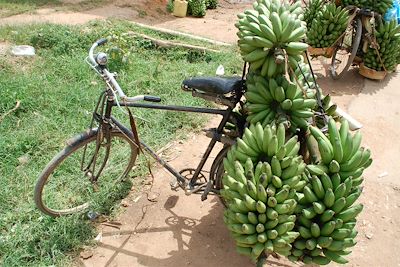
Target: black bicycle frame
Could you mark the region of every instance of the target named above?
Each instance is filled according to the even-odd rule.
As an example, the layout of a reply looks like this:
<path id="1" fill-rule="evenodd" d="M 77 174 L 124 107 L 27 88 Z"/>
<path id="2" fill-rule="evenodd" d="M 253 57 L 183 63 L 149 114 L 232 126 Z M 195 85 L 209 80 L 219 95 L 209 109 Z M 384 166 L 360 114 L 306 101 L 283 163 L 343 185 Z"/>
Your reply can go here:
<path id="1" fill-rule="evenodd" d="M 196 184 L 198 177 L 215 145 L 222 135 L 223 130 L 231 115 L 233 108 L 229 107 L 226 109 L 219 109 L 196 107 L 182 106 L 138 103 L 119 103 L 119 106 L 126 107 L 153 109 L 181 112 L 185 112 L 220 115 L 223 117 L 217 128 L 216 132 L 213 136 L 199 164 L 196 169 L 194 174 L 189 183 L 189 190 L 193 189 Z M 186 184 L 186 179 L 169 164 L 155 153 L 148 145 L 141 141 L 140 142 L 142 146 L 151 156 L 174 176 L 182 184 Z M 127 129 L 126 127 L 115 118 L 111 116 L 112 107 L 118 106 L 113 97 L 108 94 L 108 96 L 105 111 L 105 119 L 111 119 L 114 124 L 121 129 L 122 129 L 131 133 L 132 131 Z"/>

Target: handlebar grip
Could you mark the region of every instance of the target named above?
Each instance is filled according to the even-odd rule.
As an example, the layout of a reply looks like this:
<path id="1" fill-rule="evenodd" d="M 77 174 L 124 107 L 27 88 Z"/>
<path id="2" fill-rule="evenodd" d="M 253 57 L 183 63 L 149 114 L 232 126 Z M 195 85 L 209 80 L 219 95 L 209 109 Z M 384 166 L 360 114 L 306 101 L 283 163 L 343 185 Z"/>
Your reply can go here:
<path id="1" fill-rule="evenodd" d="M 100 39 L 96 42 L 98 46 L 105 45 L 103 44 L 107 43 L 108 40 L 106 38 L 102 38 Z"/>
<path id="2" fill-rule="evenodd" d="M 155 96 L 145 95 L 144 97 L 144 101 L 155 102 L 161 102 L 161 98 L 157 96 Z"/>

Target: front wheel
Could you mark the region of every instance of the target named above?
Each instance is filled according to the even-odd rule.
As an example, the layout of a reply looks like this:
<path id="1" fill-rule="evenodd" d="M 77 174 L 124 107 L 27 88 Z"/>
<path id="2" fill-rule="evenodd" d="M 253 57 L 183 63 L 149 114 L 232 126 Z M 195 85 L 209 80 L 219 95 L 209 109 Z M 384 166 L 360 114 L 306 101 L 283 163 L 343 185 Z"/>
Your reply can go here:
<path id="1" fill-rule="evenodd" d="M 137 146 L 133 143 L 127 135 L 116 131 L 112 131 L 107 139 L 102 133 L 98 134 L 98 129 L 93 129 L 79 135 L 67 142 L 67 146 L 52 159 L 41 173 L 35 188 L 34 197 L 36 206 L 44 213 L 53 217 L 71 214 L 83 211 L 96 202 L 101 202 L 108 198 L 110 194 L 114 193 L 116 183 L 126 177 L 134 165 L 138 152 Z"/>

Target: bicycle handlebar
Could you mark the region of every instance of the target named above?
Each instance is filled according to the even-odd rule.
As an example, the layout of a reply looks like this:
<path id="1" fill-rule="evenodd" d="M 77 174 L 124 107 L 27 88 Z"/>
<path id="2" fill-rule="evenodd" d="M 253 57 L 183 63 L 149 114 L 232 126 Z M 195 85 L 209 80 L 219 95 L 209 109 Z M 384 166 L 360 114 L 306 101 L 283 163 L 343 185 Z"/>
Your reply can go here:
<path id="1" fill-rule="evenodd" d="M 144 98 L 145 101 L 154 102 L 161 102 L 161 98 L 157 96 L 145 95 Z"/>
<path id="2" fill-rule="evenodd" d="M 90 61 L 92 67 L 101 74 L 107 85 L 112 87 L 112 89 L 117 92 L 118 95 L 123 101 L 128 102 L 144 101 L 157 102 L 161 102 L 161 98 L 156 96 L 146 95 L 139 95 L 132 97 L 127 97 L 118 83 L 115 78 L 115 75 L 111 73 L 103 66 L 99 67 L 99 63 L 97 61 L 94 56 L 94 52 L 97 47 L 105 44 L 109 41 L 105 38 L 102 38 L 93 43 L 89 51 L 89 55 L 88 57 Z"/>

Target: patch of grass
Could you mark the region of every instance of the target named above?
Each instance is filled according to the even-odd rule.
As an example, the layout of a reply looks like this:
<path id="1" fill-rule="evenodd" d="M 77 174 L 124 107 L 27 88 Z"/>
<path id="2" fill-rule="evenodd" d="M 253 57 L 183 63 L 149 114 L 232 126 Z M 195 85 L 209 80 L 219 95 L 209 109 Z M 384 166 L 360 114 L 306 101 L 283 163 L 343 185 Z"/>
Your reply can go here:
<path id="1" fill-rule="evenodd" d="M 16 100 L 21 100 L 21 107 L 15 112 L 6 117 L 0 124 L 0 208 L 1 212 L 0 229 L 0 266 L 48 266 L 53 265 L 64 266 L 69 265 L 80 248 L 91 243 L 95 234 L 95 228 L 83 215 L 69 216 L 64 218 L 52 219 L 41 214 L 35 207 L 33 201 L 33 189 L 40 172 L 51 158 L 64 146 L 65 140 L 87 128 L 96 100 L 104 86 L 101 80 L 84 62 L 90 44 L 100 37 L 112 35 L 121 37 L 103 48 L 106 50 L 115 47 L 120 48 L 127 60 L 109 65 L 117 68 L 119 73 L 118 79 L 127 95 L 148 94 L 160 96 L 165 104 L 206 106 L 211 105 L 180 90 L 181 81 L 189 76 L 204 75 L 213 75 L 219 63 L 224 65 L 228 75 L 241 72 L 241 59 L 235 52 L 229 50 L 218 53 L 196 55 L 180 49 L 158 49 L 137 38 L 123 37 L 122 33 L 133 27 L 121 22 L 115 21 L 93 22 L 83 26 L 67 27 L 47 24 L 18 27 L 7 26 L 0 28 L 0 35 L 3 40 L 17 44 L 33 44 L 38 52 L 35 60 L 16 62 L 10 57 L 0 58 L 0 115 L 14 107 Z M 138 119 L 138 127 L 141 138 L 156 150 L 175 138 L 185 136 L 186 132 L 196 129 L 203 123 L 206 117 L 192 114 L 138 109 L 133 113 L 147 121 Z M 118 205 L 118 200 L 126 194 L 127 186 L 123 184 L 112 192 L 112 198 L 104 198 L 98 204 L 97 212 L 107 214 L 112 213 Z M 143 163 L 142 168 L 137 169 L 131 174 L 139 178 L 146 170 Z M 114 115 L 126 122 L 126 115 L 115 109 Z M 136 185 L 140 184 L 140 178 L 131 181 Z M 145 31 L 135 26 L 136 31 Z M 146 31 L 157 37 L 157 33 Z M 29 68 L 24 68 L 24 64 L 30 64 Z M 24 157 L 25 163 L 18 159 Z"/>
<path id="2" fill-rule="evenodd" d="M 56 5 L 62 3 L 58 0 L 4 0 L 0 0 L 0 17 L 6 17 L 19 14 L 33 11 L 38 8 L 44 6 L 51 6 Z"/>
<path id="3" fill-rule="evenodd" d="M 174 0 L 168 0 L 166 7 L 166 10 L 168 13 L 172 13 L 174 10 Z"/>
<path id="4" fill-rule="evenodd" d="M 23 13 L 32 12 L 39 8 L 48 7 L 57 8 L 55 9 L 60 10 L 81 11 L 91 9 L 98 7 L 107 2 L 109 0 L 84 0 L 80 2 L 76 3 L 64 3 L 60 0 L 9 0 L 0 0 L 0 18 L 2 18 Z"/>

